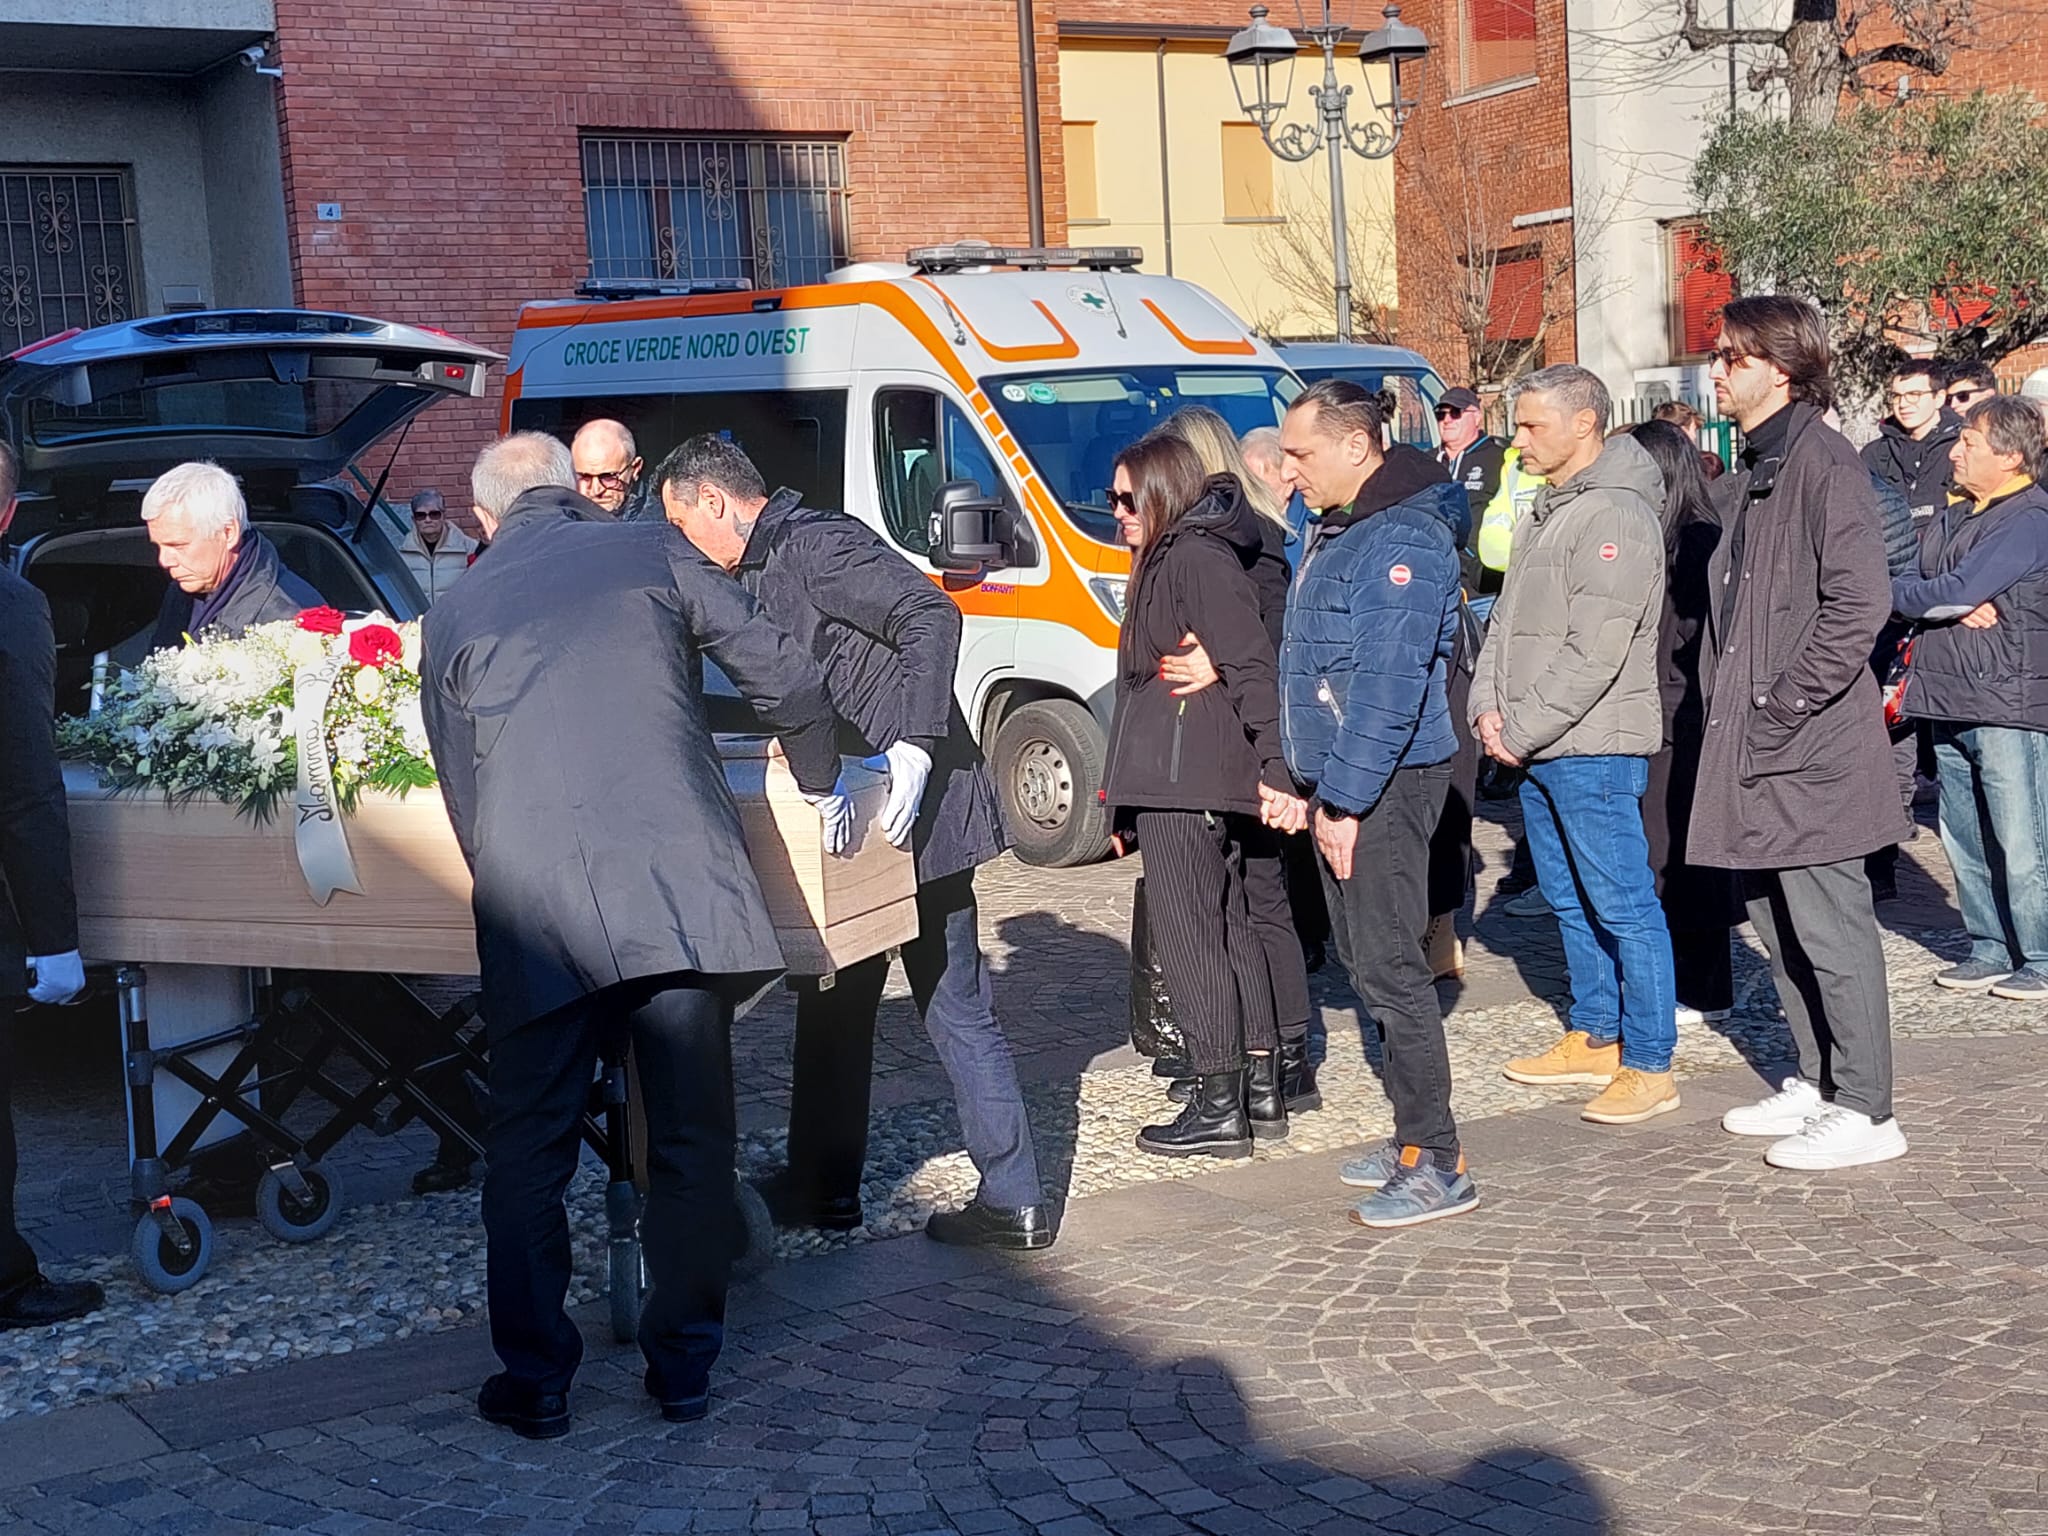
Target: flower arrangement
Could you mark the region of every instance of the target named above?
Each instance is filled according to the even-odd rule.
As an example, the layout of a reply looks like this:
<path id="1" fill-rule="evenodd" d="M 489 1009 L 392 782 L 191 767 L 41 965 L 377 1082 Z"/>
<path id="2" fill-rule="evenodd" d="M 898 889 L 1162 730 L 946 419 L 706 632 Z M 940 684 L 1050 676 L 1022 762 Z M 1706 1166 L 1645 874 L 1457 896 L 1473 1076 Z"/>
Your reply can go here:
<path id="1" fill-rule="evenodd" d="M 155 652 L 109 685 L 95 714 L 58 723 L 59 754 L 91 765 L 116 789 L 158 790 L 173 798 L 214 797 L 265 819 L 298 782 L 301 710 L 320 707 L 335 799 L 350 811 L 365 788 L 403 793 L 436 784 L 419 703 L 419 625 L 390 623 L 382 614 L 354 620 L 331 608 L 311 608 L 291 620 L 253 626 L 237 639 L 204 633 L 184 646 Z"/>

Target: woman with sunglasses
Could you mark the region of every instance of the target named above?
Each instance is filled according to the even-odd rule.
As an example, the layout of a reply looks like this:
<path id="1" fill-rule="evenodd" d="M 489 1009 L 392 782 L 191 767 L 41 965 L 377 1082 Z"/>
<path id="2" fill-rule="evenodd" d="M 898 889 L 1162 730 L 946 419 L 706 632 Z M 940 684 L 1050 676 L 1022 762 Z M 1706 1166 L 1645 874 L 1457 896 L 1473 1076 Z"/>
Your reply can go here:
<path id="1" fill-rule="evenodd" d="M 1262 544 L 1262 531 L 1234 476 L 1206 476 L 1197 453 L 1178 436 L 1156 431 L 1118 455 L 1109 500 L 1133 558 L 1120 637 L 1115 720 L 1103 796 L 1121 847 L 1143 849 L 1153 947 L 1180 1017 L 1197 1081 L 1193 1097 L 1175 1121 L 1141 1130 L 1137 1147 L 1163 1156 L 1248 1156 L 1254 1137 L 1283 1137 L 1287 1126 L 1271 988 L 1238 983 L 1264 973 L 1264 958 L 1249 916 L 1244 880 L 1245 843 L 1261 825 L 1298 832 L 1307 818 L 1282 756 L 1275 655 L 1246 564 Z M 1163 675 L 1160 661 L 1198 627 L 1222 685 L 1179 696 Z"/>

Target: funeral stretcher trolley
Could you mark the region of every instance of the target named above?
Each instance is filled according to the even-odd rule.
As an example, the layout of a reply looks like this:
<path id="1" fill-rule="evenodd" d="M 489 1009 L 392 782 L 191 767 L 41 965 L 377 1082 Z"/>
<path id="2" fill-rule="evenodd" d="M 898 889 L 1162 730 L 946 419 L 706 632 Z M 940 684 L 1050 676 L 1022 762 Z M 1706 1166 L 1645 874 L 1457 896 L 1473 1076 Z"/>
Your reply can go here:
<path id="1" fill-rule="evenodd" d="M 117 967 L 131 1153 L 131 1193 L 138 1215 L 130 1253 L 143 1283 L 166 1293 L 190 1288 L 206 1274 L 215 1238 L 207 1212 L 170 1188 L 173 1171 L 210 1142 L 246 1129 L 269 1163 L 256 1191 L 258 1222 L 281 1241 L 317 1240 L 339 1219 L 343 1192 L 326 1154 L 356 1126 L 387 1134 L 415 1118 L 480 1153 L 476 1122 L 462 1101 L 487 1068 L 482 1024 L 469 1000 L 437 1013 L 398 979 L 405 975 L 470 975 L 477 969 L 467 870 L 437 794 L 365 795 L 345 827 L 358 893 L 337 890 L 324 906 L 313 901 L 289 828 L 245 817 L 223 804 L 114 793 L 77 766 L 66 768 L 83 952 Z M 843 776 L 856 805 L 854 844 L 840 857 L 822 852 L 818 820 L 771 741 L 719 738 L 750 852 L 791 973 L 822 976 L 916 935 L 915 878 L 910 852 L 889 846 L 878 827 L 886 780 L 849 759 Z M 640 1269 L 629 1064 L 620 1058 L 602 1066 L 584 1133 L 606 1162 L 613 1327 L 627 1338 L 637 1325 Z M 318 1125 L 303 1135 L 285 1123 L 305 1124 L 308 1098 L 324 1106 Z M 306 983 L 278 986 L 276 972 L 308 973 Z"/>

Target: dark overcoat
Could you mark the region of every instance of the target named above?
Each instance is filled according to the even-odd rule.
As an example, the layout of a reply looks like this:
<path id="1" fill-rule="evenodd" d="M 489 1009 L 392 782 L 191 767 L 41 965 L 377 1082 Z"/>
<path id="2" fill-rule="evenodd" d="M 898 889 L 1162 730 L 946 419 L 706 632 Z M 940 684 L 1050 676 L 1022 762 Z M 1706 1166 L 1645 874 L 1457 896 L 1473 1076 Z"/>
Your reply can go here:
<path id="1" fill-rule="evenodd" d="M 0 999 L 26 993 L 26 957 L 66 954 L 79 947 L 66 802 L 54 741 L 54 636 L 47 602 L 39 590 L 15 574 L 0 567 Z"/>
<path id="2" fill-rule="evenodd" d="M 229 579 L 235 584 L 217 613 L 206 622 L 207 631 L 238 639 L 251 625 L 293 619 L 302 610 L 322 604 L 317 590 L 284 565 L 273 542 L 253 527 L 242 534 L 236 566 Z M 172 583 L 165 594 L 150 642 L 151 651 L 179 646 L 190 629 L 197 599 Z"/>
<path id="3" fill-rule="evenodd" d="M 724 975 L 781 970 L 783 963 L 705 715 L 702 656 L 710 655 L 780 739 L 799 784 L 814 794 L 831 789 L 839 771 L 830 707 L 817 668 L 738 586 L 664 523 L 621 524 L 572 491 L 530 490 L 508 509 L 486 554 L 423 620 L 420 694 L 443 797 L 475 879 L 474 904 L 486 1015 L 493 1030 L 509 1029 L 617 982 L 684 971 Z"/>
<path id="4" fill-rule="evenodd" d="M 1868 665 L 1875 638 L 1892 610 L 1883 528 L 1868 474 L 1845 438 L 1824 423 L 1817 408 L 1795 404 L 1782 460 L 1767 487 L 1750 467 L 1738 467 L 1709 487 L 1724 534 L 1709 564 L 1708 640 L 1700 658 L 1707 713 L 1686 857 L 1693 864 L 1757 871 L 1821 865 L 1858 858 L 1908 837 L 1877 684 Z M 1732 527 L 1747 502 L 1741 569 L 1731 569 Z M 1731 581 L 1737 588 L 1724 623 L 1723 600 Z"/>
<path id="5" fill-rule="evenodd" d="M 912 835 L 918 878 L 925 884 L 996 858 L 1008 846 L 997 791 L 953 690 L 963 624 L 958 606 L 864 523 L 841 512 L 805 508 L 797 492 L 782 489 L 769 499 L 752 529 L 736 575 L 773 621 L 793 636 L 821 669 L 841 726 L 839 745 L 846 752 L 869 757 L 907 739 L 932 757 L 932 771 Z"/>

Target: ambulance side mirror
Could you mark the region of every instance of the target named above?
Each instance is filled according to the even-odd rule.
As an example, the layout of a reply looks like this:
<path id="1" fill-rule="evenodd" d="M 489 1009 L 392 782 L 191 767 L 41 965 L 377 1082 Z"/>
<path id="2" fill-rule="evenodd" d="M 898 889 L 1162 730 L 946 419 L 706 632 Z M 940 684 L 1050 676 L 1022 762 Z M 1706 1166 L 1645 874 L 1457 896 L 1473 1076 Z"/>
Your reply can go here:
<path id="1" fill-rule="evenodd" d="M 975 574 L 1012 563 L 1015 540 L 1011 512 L 1000 499 L 988 497 L 974 480 L 957 480 L 946 483 L 936 492 L 931 516 L 928 559 L 938 570 L 960 574 Z"/>

